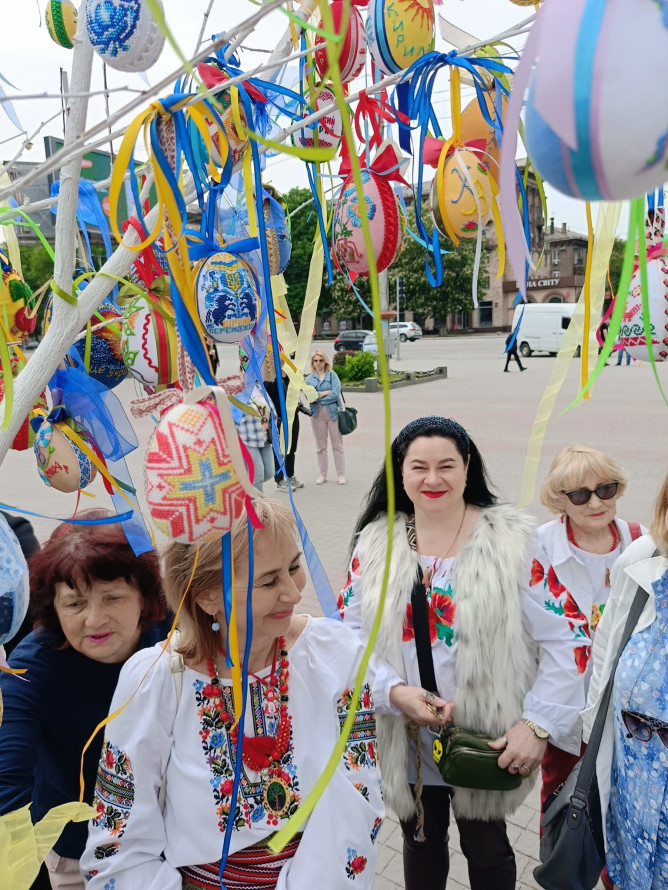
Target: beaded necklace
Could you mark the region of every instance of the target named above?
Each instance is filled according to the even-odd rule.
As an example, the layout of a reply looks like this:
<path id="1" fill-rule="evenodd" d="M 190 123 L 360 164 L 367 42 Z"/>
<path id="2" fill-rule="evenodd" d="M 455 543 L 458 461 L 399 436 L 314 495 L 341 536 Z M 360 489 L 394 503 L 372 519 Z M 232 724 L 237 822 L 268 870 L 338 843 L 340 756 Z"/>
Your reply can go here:
<path id="1" fill-rule="evenodd" d="M 614 522 L 610 522 L 608 526 L 613 538 L 613 543 L 609 552 L 613 551 L 619 546 L 620 540 L 619 533 L 618 533 Z M 580 547 L 575 540 L 571 525 L 567 518 L 566 523 L 568 541 L 575 547 Z"/>

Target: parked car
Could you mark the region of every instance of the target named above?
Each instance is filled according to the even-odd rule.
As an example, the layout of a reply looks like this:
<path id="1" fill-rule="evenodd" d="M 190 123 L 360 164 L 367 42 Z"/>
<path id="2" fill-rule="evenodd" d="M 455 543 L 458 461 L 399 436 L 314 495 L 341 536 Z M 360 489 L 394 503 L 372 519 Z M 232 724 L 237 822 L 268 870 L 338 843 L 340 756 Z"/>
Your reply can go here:
<path id="1" fill-rule="evenodd" d="M 361 351 L 363 342 L 370 331 L 366 330 L 346 330 L 339 333 L 334 342 L 334 350 L 337 352 L 343 350 Z"/>
<path id="2" fill-rule="evenodd" d="M 389 323 L 390 330 L 397 332 L 402 343 L 408 340 L 412 342 L 422 337 L 422 329 L 415 322 L 409 321 L 411 322 L 401 322 Z"/>
<path id="3" fill-rule="evenodd" d="M 385 351 L 385 355 L 392 355 L 396 350 L 399 337 L 396 331 L 384 331 Z M 375 332 L 368 332 L 362 346 L 362 351 L 374 355 L 378 355 L 378 346 Z"/>
<path id="4" fill-rule="evenodd" d="M 556 355 L 560 347 L 565 333 L 569 326 L 576 304 L 568 303 L 549 303 L 547 304 L 529 304 L 516 306 L 513 319 L 513 330 L 522 316 L 522 321 L 517 336 L 517 341 L 520 354 L 524 357 L 529 357 L 534 352 L 548 352 L 552 355 Z"/>

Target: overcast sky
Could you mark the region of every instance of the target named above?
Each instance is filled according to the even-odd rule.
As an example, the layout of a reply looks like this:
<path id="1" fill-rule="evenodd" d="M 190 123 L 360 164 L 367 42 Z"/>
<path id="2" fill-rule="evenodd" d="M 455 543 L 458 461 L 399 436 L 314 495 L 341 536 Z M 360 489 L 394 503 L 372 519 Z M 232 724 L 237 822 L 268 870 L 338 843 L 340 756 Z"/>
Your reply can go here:
<path id="1" fill-rule="evenodd" d="M 0 55 L 0 74 L 17 89 L 1 84 L 14 101 L 14 107 L 24 128 L 31 134 L 48 118 L 57 115 L 34 140 L 34 149 L 23 154 L 23 160 L 43 160 L 43 135 L 62 136 L 62 120 L 59 114 L 59 98 L 21 99 L 20 94 L 59 94 L 60 68 L 70 71 L 73 53 L 56 45 L 49 37 L 42 15 L 46 4 L 41 0 L 0 0 L 3 26 L 3 49 Z M 481 38 L 493 37 L 528 17 L 529 11 L 506 0 L 448 0 L 436 10 L 459 27 Z M 163 0 L 167 21 L 184 53 L 191 56 L 196 45 L 204 13 L 210 0 Z M 257 10 L 257 6 L 243 0 L 215 0 L 205 32 L 205 37 L 233 28 Z M 266 178 L 281 190 L 308 185 L 302 163 L 283 157 L 269 159 Z M 549 215 L 554 216 L 556 225 L 566 222 L 575 230 L 586 231 L 584 204 L 564 197 L 548 188 Z M 279 12 L 274 12 L 265 19 L 245 42 L 248 47 L 272 49 L 287 26 L 287 19 Z M 0 158 L 5 161 L 14 156 L 21 142 L 16 129 L 0 110 Z M 160 59 L 147 74 L 150 83 L 156 83 L 178 67 L 177 55 L 167 44 Z M 451 133 L 447 81 L 444 74 L 435 105 L 444 134 Z M 141 90 L 146 86 L 140 75 L 123 73 L 108 69 L 108 84 L 110 88 L 125 86 Z M 89 126 L 105 118 L 103 99 L 91 99 L 88 120 Z M 133 97 L 127 93 L 111 93 L 109 102 L 112 113 Z M 242 55 L 242 65 L 246 70 L 267 57 L 245 51 Z M 102 62 L 95 57 L 92 89 L 102 89 Z M 451 48 L 437 35 L 436 49 L 446 51 Z M 463 102 L 472 94 L 472 89 L 464 88 Z M 625 213 L 620 229 L 626 230 Z"/>

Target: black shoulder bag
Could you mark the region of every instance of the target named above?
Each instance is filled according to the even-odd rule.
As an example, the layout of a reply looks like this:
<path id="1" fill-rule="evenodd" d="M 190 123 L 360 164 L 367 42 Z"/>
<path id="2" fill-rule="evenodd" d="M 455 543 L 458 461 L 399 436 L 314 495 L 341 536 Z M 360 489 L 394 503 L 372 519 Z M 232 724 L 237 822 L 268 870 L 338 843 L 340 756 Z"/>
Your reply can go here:
<path id="1" fill-rule="evenodd" d="M 548 798 L 543 807 L 542 823 L 543 833 L 540 844 L 541 864 L 534 869 L 534 877 L 538 884 L 546 890 L 594 890 L 605 864 L 605 853 L 603 837 L 603 819 L 607 816 L 601 812 L 599 792 L 595 769 L 597 757 L 609 708 L 617 665 L 639 619 L 648 598 L 647 592 L 639 586 L 628 614 L 621 641 L 599 708 L 585 753 L 575 766 L 564 784 Z"/>

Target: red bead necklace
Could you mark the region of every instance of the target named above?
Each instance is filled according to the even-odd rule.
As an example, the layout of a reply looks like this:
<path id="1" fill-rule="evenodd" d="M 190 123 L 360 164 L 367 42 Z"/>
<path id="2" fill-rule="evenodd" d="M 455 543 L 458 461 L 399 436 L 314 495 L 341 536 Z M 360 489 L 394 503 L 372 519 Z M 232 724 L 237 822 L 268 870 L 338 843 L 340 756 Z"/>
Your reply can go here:
<path id="1" fill-rule="evenodd" d="M 613 538 L 613 543 L 609 552 L 614 551 L 618 546 L 620 542 L 620 539 L 614 522 L 610 522 L 608 526 Z M 570 543 L 577 547 L 579 546 L 575 540 L 571 525 L 567 517 L 566 522 L 567 536 Z"/>
<path id="2" fill-rule="evenodd" d="M 287 710 L 288 692 L 289 664 L 285 638 L 280 636 L 276 642 L 271 675 L 265 680 L 258 678 L 267 691 L 266 697 L 272 704 L 275 699 L 273 687 L 278 686 L 280 701 L 276 736 L 243 736 L 242 759 L 247 767 L 257 772 L 269 770 L 271 775 L 275 764 L 279 762 L 287 751 L 289 746 L 291 729 L 291 717 Z M 225 709 L 220 683 L 213 658 L 207 657 L 207 668 L 212 682 L 204 691 L 209 697 L 215 699 L 221 718 L 227 725 L 232 742 L 236 747 L 238 736 L 238 726 L 232 728 L 233 716 Z M 276 676 L 276 664 L 278 660 L 279 666 L 278 676 Z"/>

